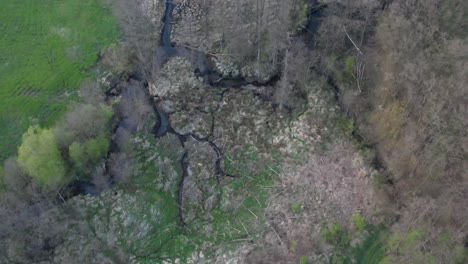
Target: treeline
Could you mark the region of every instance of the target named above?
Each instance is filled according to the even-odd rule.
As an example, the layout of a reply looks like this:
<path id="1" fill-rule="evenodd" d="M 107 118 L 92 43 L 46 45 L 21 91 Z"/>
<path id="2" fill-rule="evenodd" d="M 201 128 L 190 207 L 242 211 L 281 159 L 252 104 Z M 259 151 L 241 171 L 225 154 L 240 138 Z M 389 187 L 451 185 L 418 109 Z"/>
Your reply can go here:
<path id="1" fill-rule="evenodd" d="M 5 182 L 9 188 L 19 188 L 27 181 L 25 177 L 29 177 L 44 187 L 53 189 L 62 186 L 74 179 L 91 180 L 90 175 L 102 167 L 101 162 L 106 156 L 110 146 L 110 128 L 113 109 L 105 104 L 102 96 L 90 90 L 95 88 L 93 83 L 85 83 L 82 90 L 85 95 L 85 102 L 73 104 L 60 121 L 53 128 L 42 128 L 37 125 L 30 127 L 23 137 L 22 142 L 18 149 L 18 156 L 7 161 L 3 170 Z"/>
<path id="2" fill-rule="evenodd" d="M 53 127 L 43 128 L 37 125 L 30 127 L 24 135 L 16 157 L 12 157 L 5 161 L 1 172 L 0 211 L 0 226 L 2 245 L 0 249 L 0 262 L 13 263 L 31 263 L 41 261 L 50 261 L 54 256 L 54 248 L 59 247 L 67 235 L 67 225 L 86 225 L 86 219 L 80 219 L 76 209 L 67 205 L 67 199 L 79 194 L 88 194 L 97 195 L 114 184 L 128 181 L 136 171 L 133 160 L 136 154 L 132 140 L 135 134 L 141 130 L 153 111 L 148 101 L 143 83 L 132 79 L 128 79 L 128 75 L 121 70 L 122 60 L 118 59 L 122 50 L 117 45 L 103 51 L 99 66 L 109 73 L 95 81 L 86 81 L 81 85 L 79 101 L 70 105 L 68 110 Z M 110 96 L 104 95 L 114 89 Z"/>
<path id="3" fill-rule="evenodd" d="M 285 49 L 289 46 L 292 39 L 298 32 L 305 28 L 309 11 L 309 1 L 301 0 L 286 1 L 276 0 L 252 0 L 229 1 L 198 0 L 181 7 L 180 12 L 175 12 L 174 18 L 178 23 L 174 24 L 173 35 L 173 41 L 180 46 L 187 46 L 215 56 L 217 61 L 218 71 L 227 76 L 236 76 L 240 75 L 244 77 L 262 81 L 267 80 L 280 72 Z"/>
<path id="4" fill-rule="evenodd" d="M 376 156 L 389 171 L 376 175 L 375 182 L 396 198 L 390 203 L 399 205 L 402 209 L 391 212 L 400 220 L 391 226 L 394 232 L 390 240 L 387 256 L 388 263 L 463 263 L 467 258 L 466 241 L 468 215 L 466 210 L 462 209 L 467 202 L 467 138 L 468 119 L 466 109 L 468 95 L 466 87 L 467 77 L 466 73 L 468 20 L 466 14 L 468 7 L 467 1 L 453 0 L 363 1 L 326 1 L 327 5 L 319 32 L 316 50 L 320 52 L 321 58 L 315 67 L 335 82 L 343 109 L 356 121 L 358 134 L 368 146 L 374 146 Z M 384 187 L 389 183 L 393 183 L 393 188 Z"/>
<path id="5" fill-rule="evenodd" d="M 0 245 L 0 263 L 25 263 L 52 262 L 55 256 L 54 250 L 61 247 L 69 234 L 70 227 L 85 228 L 88 223 L 82 217 L 76 208 L 68 206 L 67 199 L 79 194 L 89 194 L 96 195 L 117 183 L 126 182 L 136 171 L 133 161 L 135 150 L 132 141 L 135 134 L 141 130 L 153 111 L 146 95 L 144 83 L 128 77 L 133 74 L 137 76 L 148 74 L 146 62 L 151 61 L 152 54 L 138 52 L 134 45 L 138 43 L 152 46 L 151 52 L 157 44 L 146 39 L 135 39 L 115 44 L 103 50 L 97 63 L 95 79 L 83 82 L 79 90 L 79 96 L 76 102 L 71 103 L 61 119 L 51 127 L 31 126 L 24 134 L 16 156 L 8 159 L 0 167 Z M 140 33 L 146 29 L 142 24 L 134 27 Z M 155 30 L 154 36 L 159 35 L 159 31 Z"/>

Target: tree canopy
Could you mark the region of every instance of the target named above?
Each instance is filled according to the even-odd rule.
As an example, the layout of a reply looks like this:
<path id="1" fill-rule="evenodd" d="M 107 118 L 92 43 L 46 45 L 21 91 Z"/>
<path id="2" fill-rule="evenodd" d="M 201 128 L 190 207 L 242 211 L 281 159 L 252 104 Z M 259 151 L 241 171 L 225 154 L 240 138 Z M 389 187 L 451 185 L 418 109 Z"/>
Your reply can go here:
<path id="1" fill-rule="evenodd" d="M 18 150 L 18 163 L 28 174 L 42 184 L 50 186 L 56 186 L 64 181 L 65 173 L 65 167 L 64 162 L 60 154 L 54 135 L 50 129 L 42 129 L 37 126 L 31 126 L 23 136 L 23 140 L 21 145 Z"/>

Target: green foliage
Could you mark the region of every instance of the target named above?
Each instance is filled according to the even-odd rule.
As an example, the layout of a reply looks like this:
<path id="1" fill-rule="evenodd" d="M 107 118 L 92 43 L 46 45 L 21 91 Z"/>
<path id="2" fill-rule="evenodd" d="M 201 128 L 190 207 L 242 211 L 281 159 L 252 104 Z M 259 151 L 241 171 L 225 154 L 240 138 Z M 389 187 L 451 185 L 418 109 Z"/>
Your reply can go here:
<path id="1" fill-rule="evenodd" d="M 291 240 L 290 247 L 293 252 L 295 252 L 297 248 L 298 244 L 298 241 L 296 240 Z"/>
<path id="2" fill-rule="evenodd" d="M 2 191 L 6 189 L 5 179 L 5 175 L 4 170 L 2 165 L 0 163 L 0 191 Z"/>
<path id="3" fill-rule="evenodd" d="M 18 163 L 28 174 L 42 184 L 49 186 L 55 186 L 64 182 L 65 170 L 65 166 L 57 146 L 54 135 L 50 129 L 42 129 L 36 126 L 34 126 L 29 128 L 27 132 L 23 136 L 23 141 L 18 150 Z"/>
<path id="4" fill-rule="evenodd" d="M 384 259 L 387 249 L 388 232 L 382 228 L 374 226 L 365 222 L 364 218 L 356 212 L 351 219 L 355 228 L 360 232 L 351 233 L 340 225 L 336 224 L 327 225 L 322 228 L 321 233 L 322 237 L 325 241 L 333 246 L 332 254 L 330 259 L 330 263 L 339 263 L 343 264 L 348 263 L 371 264 L 379 264 Z M 352 239 L 354 243 L 350 243 Z"/>
<path id="5" fill-rule="evenodd" d="M 121 45 L 111 44 L 104 52 L 102 58 L 102 63 L 112 71 L 112 73 L 123 78 L 128 75 L 128 72 L 131 66 L 129 56 Z"/>
<path id="6" fill-rule="evenodd" d="M 298 213 L 301 211 L 302 207 L 303 206 L 299 203 L 294 203 L 291 205 L 291 210 L 292 208 L 293 212 Z"/>
<path id="7" fill-rule="evenodd" d="M 344 72 L 346 76 L 352 76 L 353 74 L 355 62 L 355 60 L 353 56 L 349 56 L 345 58 L 344 67 Z"/>
<path id="8" fill-rule="evenodd" d="M 407 260 L 408 263 L 452 263 L 456 264 L 467 263 L 468 257 L 468 252 L 463 245 L 459 245 L 457 240 L 452 238 L 453 234 L 447 233 L 442 233 L 435 237 L 432 236 L 431 229 L 417 228 L 392 234 L 385 245 L 390 253 L 385 258 L 385 263 L 395 263 L 395 261 L 403 258 Z M 437 250 L 429 251 L 421 250 L 422 245 L 426 246 L 429 244 Z"/>
<path id="9" fill-rule="evenodd" d="M 441 23 L 443 30 L 447 32 L 450 38 L 459 38 L 464 39 L 468 34 L 468 17 L 465 15 L 468 11 L 468 1 L 446 0 L 442 2 L 442 10 Z"/>
<path id="10" fill-rule="evenodd" d="M 358 245 L 352 250 L 352 254 L 355 261 L 355 263 L 370 264 L 380 264 L 384 258 L 387 250 L 386 243 L 388 236 L 388 232 L 384 229 L 376 227 L 368 227 L 366 231 L 368 232 L 363 242 Z"/>
<path id="11" fill-rule="evenodd" d="M 328 149 L 327 144 L 322 142 L 321 144 L 320 142 L 319 148 L 322 153 L 325 153 Z"/>
<path id="12" fill-rule="evenodd" d="M 98 137 L 90 139 L 83 143 L 73 142 L 69 147 L 69 156 L 74 168 L 79 172 L 87 172 L 94 167 L 94 165 L 105 157 L 107 153 L 110 146 L 110 140 L 102 132 Z"/>
<path id="13" fill-rule="evenodd" d="M 348 246 L 350 241 L 351 241 L 351 234 L 344 229 L 341 225 L 334 223 L 331 224 L 322 226 L 321 235 L 324 240 L 328 243 L 336 247 L 344 247 Z"/>
<path id="14" fill-rule="evenodd" d="M 335 254 L 330 257 L 330 264 L 347 264 L 352 262 L 346 256 L 339 254 Z"/>
<path id="15" fill-rule="evenodd" d="M 104 104 L 100 104 L 99 107 L 101 111 L 105 121 L 103 122 L 107 125 L 113 116 L 114 112 L 112 108 L 111 107 Z"/>
<path id="16" fill-rule="evenodd" d="M 303 28 L 307 25 L 308 20 L 309 8 L 309 4 L 305 1 L 301 1 L 297 6 L 295 12 L 293 12 L 293 17 L 291 18 L 292 28 L 295 30 L 299 30 Z"/>
<path id="17" fill-rule="evenodd" d="M 109 149 L 110 143 L 108 137 L 107 139 L 103 133 L 96 138 L 91 139 L 86 142 L 85 145 L 86 153 L 89 158 L 91 162 L 95 163 L 104 158 L 107 153 L 108 149 Z"/>
<path id="18" fill-rule="evenodd" d="M 354 130 L 354 125 L 355 125 L 353 120 L 346 117 L 347 116 L 342 115 L 338 115 L 335 119 L 335 125 L 343 134 L 347 136 L 351 135 Z"/>
<path id="19" fill-rule="evenodd" d="M 468 261 L 468 248 L 467 248 L 463 246 L 459 246 L 455 248 L 455 263 L 458 264 L 467 263 Z"/>
<path id="20" fill-rule="evenodd" d="M 415 229 L 405 234 L 393 234 L 390 239 L 388 243 L 388 246 L 394 250 L 401 253 L 405 253 L 409 251 L 411 251 L 415 249 L 414 247 L 416 246 L 418 241 L 425 233 L 423 229 Z"/>
<path id="21" fill-rule="evenodd" d="M 306 256 L 301 256 L 300 261 L 299 263 L 302 264 L 307 264 L 308 263 L 307 258 Z"/>
<path id="22" fill-rule="evenodd" d="M 85 155 L 86 151 L 84 146 L 77 142 L 75 142 L 70 145 L 69 150 L 69 156 L 76 169 L 80 171 L 84 170 L 86 165 Z"/>
<path id="23" fill-rule="evenodd" d="M 67 111 L 64 116 L 56 125 L 53 129 L 60 149 L 64 152 L 66 152 L 74 142 L 82 144 L 90 140 L 99 138 L 99 140 L 88 142 L 92 145 L 98 144 L 95 146 L 89 146 L 90 150 L 89 156 L 96 160 L 102 157 L 102 149 L 106 149 L 105 146 L 104 139 L 109 130 L 110 121 L 113 114 L 112 108 L 103 104 L 96 106 L 82 103 L 84 104 L 76 104 Z"/>
<path id="24" fill-rule="evenodd" d="M 79 1 L 69 0 L 26 0 L 22 1 L 10 0 L 0 0 L 0 29 L 1 33 L 0 42 L 0 119 L 0 161 L 12 155 L 21 141 L 21 135 L 37 120 L 42 127 L 49 127 L 57 120 L 66 109 L 67 103 L 78 98 L 73 93 L 78 87 L 81 81 L 90 75 L 88 68 L 96 62 L 97 56 L 103 47 L 116 40 L 119 34 L 113 18 L 103 6 L 104 1 L 96 0 L 83 0 Z"/>
<path id="25" fill-rule="evenodd" d="M 365 220 L 361 215 L 361 214 L 357 212 L 353 214 L 352 218 L 352 222 L 355 229 L 359 232 L 363 231 L 366 226 L 367 225 Z"/>

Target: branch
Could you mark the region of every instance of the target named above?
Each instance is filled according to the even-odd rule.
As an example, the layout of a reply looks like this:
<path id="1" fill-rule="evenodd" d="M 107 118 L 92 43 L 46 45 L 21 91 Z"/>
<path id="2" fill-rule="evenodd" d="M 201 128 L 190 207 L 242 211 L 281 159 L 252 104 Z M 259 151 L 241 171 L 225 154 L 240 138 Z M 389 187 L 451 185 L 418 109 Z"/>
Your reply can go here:
<path id="1" fill-rule="evenodd" d="M 345 33 L 348 38 L 352 43 L 360 54 L 363 55 L 362 51 L 360 49 L 355 43 L 347 32 L 345 27 L 343 24 L 343 28 Z"/>

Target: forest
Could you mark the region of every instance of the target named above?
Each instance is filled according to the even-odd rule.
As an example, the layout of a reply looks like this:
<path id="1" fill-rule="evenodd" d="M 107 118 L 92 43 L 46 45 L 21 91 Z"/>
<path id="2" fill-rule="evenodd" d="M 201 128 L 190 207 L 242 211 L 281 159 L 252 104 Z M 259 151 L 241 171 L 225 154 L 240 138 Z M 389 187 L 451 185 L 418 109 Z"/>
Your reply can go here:
<path id="1" fill-rule="evenodd" d="M 345 264 L 436 263 L 468 263 L 468 87 L 468 1 L 461 0 L 141 0 L 24 1 L 0 0 L 0 105 L 0 263 L 321 263 Z"/>

